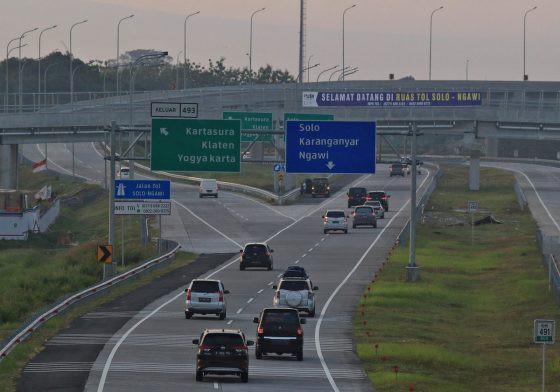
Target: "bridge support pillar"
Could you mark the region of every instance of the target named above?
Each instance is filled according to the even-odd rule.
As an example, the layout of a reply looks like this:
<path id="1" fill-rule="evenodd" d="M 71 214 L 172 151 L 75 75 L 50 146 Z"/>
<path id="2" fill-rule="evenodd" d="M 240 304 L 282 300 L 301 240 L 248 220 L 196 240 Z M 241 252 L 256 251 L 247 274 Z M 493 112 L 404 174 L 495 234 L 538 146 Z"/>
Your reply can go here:
<path id="1" fill-rule="evenodd" d="M 13 144 L 11 145 L 0 145 L 0 188 L 5 189 L 17 189 L 17 173 L 18 151 L 18 145 Z"/>
<path id="2" fill-rule="evenodd" d="M 474 191 L 480 191 L 480 151 L 477 147 L 472 147 L 471 150 L 470 157 L 469 180 L 469 190 Z"/>
<path id="3" fill-rule="evenodd" d="M 489 157 L 493 158 L 498 157 L 498 139 L 494 138 L 487 138 L 485 139 L 486 145 L 486 157 Z"/>

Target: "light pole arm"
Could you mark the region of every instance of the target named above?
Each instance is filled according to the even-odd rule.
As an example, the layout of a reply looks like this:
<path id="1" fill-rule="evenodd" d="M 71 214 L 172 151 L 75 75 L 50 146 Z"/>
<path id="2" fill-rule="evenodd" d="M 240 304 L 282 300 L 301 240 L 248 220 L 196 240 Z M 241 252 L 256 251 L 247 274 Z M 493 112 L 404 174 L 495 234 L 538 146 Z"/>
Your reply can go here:
<path id="1" fill-rule="evenodd" d="M 316 83 L 317 82 L 318 84 L 320 76 L 322 76 L 322 74 L 335 69 L 339 67 L 339 65 L 335 65 L 335 66 L 328 68 L 320 72 L 318 76 L 317 77 Z"/>
<path id="2" fill-rule="evenodd" d="M 250 39 L 249 58 L 249 68 L 251 75 L 252 73 L 252 50 L 253 30 L 253 19 L 255 15 L 256 14 L 265 10 L 266 8 L 264 7 L 255 11 L 251 14 L 250 23 Z"/>

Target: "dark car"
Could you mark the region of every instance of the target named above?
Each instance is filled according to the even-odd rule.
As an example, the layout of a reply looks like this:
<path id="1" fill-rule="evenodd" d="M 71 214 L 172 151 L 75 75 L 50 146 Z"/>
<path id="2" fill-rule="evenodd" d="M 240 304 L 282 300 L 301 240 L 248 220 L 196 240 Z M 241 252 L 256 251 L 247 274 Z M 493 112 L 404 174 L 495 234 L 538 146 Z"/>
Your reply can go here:
<path id="1" fill-rule="evenodd" d="M 390 177 L 396 176 L 399 175 L 403 177 L 405 177 L 405 172 L 406 174 L 405 166 L 407 165 L 403 165 L 402 163 L 395 163 L 390 165 Z"/>
<path id="2" fill-rule="evenodd" d="M 361 205 L 366 201 L 367 193 L 367 189 L 363 187 L 350 187 L 347 193 L 348 199 L 348 208 L 350 208 L 354 206 Z"/>
<path id="3" fill-rule="evenodd" d="M 367 195 L 367 201 L 379 201 L 386 212 L 389 211 L 389 206 L 388 202 L 390 197 L 385 191 L 369 191 Z"/>
<path id="4" fill-rule="evenodd" d="M 294 278 L 309 279 L 308 275 L 303 267 L 297 266 L 289 266 L 282 275 L 281 277 L 284 278 Z"/>
<path id="5" fill-rule="evenodd" d="M 314 178 L 312 181 L 311 193 L 313 198 L 319 195 L 327 197 L 330 197 L 330 187 L 329 182 L 327 178 Z"/>
<path id="6" fill-rule="evenodd" d="M 200 339 L 193 340 L 192 343 L 198 345 L 198 349 L 196 359 L 196 381 L 203 381 L 204 375 L 212 374 L 223 375 L 236 375 L 241 377 L 242 382 L 248 382 L 249 366 L 248 346 L 254 345 L 254 341 L 246 340 L 244 334 L 240 330 L 228 329 L 206 329 L 201 335 Z"/>
<path id="7" fill-rule="evenodd" d="M 300 319 L 299 312 L 297 309 L 287 308 L 266 308 L 261 311 L 260 317 L 255 317 L 254 322 L 258 324 L 257 331 L 257 339 L 255 353 L 257 359 L 262 359 L 262 355 L 271 353 L 282 354 L 291 354 L 296 357 L 298 361 L 303 361 L 303 331 L 302 324 L 305 324 L 305 319 Z"/>
<path id="8" fill-rule="evenodd" d="M 377 229 L 377 219 L 373 206 L 368 206 L 363 205 L 361 206 L 357 206 L 354 211 L 352 215 L 353 219 L 352 223 L 352 227 L 355 228 L 358 226 L 371 226 Z"/>
<path id="9" fill-rule="evenodd" d="M 266 268 L 269 270 L 273 270 L 273 260 L 272 256 L 273 250 L 265 243 L 249 243 L 245 245 L 244 249 L 240 251 L 241 255 L 240 266 L 240 270 L 244 270 L 250 267 L 259 267 Z"/>

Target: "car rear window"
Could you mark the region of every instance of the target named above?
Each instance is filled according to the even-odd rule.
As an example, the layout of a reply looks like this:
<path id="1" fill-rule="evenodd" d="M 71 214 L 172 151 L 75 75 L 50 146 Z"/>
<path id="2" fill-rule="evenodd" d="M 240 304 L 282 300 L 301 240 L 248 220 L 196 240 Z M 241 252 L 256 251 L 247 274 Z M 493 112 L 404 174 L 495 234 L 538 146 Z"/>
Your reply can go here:
<path id="1" fill-rule="evenodd" d="M 282 281 L 280 285 L 279 289 L 283 290 L 296 291 L 304 290 L 308 290 L 308 286 L 306 281 Z"/>
<path id="2" fill-rule="evenodd" d="M 261 244 L 254 244 L 250 245 L 247 245 L 245 248 L 245 252 L 258 253 L 266 253 L 267 251 L 267 249 L 265 245 Z"/>
<path id="3" fill-rule="evenodd" d="M 364 188 L 350 188 L 349 191 L 349 195 L 354 196 L 365 196 L 367 192 L 368 191 Z"/>
<path id="4" fill-rule="evenodd" d="M 379 200 L 383 197 L 385 193 L 383 192 L 370 192 L 368 193 L 369 197 L 370 197 L 375 200 Z"/>
<path id="5" fill-rule="evenodd" d="M 198 292 L 212 293 L 219 292 L 220 290 L 219 283 L 214 281 L 209 281 L 199 280 L 197 281 L 193 281 L 191 287 L 191 291 Z"/>
<path id="6" fill-rule="evenodd" d="M 243 339 L 239 334 L 227 333 L 208 333 L 204 338 L 202 343 L 206 345 L 217 346 L 235 346 L 244 344 Z"/>
<path id="7" fill-rule="evenodd" d="M 286 325 L 299 325 L 299 317 L 297 312 L 288 311 L 282 310 L 270 310 L 263 313 L 262 319 L 262 324 L 265 328 L 272 324 L 279 323 Z"/>
<path id="8" fill-rule="evenodd" d="M 345 216 L 345 215 L 344 211 L 328 211 L 326 215 L 327 217 L 334 218 L 344 218 Z"/>
<path id="9" fill-rule="evenodd" d="M 372 208 L 370 207 L 358 207 L 360 208 L 356 208 L 355 212 L 357 213 L 355 214 L 364 215 L 371 214 L 372 212 Z"/>

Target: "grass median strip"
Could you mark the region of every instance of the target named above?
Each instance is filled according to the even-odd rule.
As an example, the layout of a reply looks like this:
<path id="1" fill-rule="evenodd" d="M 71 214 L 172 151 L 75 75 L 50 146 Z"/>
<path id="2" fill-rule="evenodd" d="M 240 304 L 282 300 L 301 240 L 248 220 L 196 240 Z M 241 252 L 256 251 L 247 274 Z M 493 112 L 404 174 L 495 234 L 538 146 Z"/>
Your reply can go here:
<path id="1" fill-rule="evenodd" d="M 541 386 L 542 347 L 532 343 L 533 319 L 540 318 L 560 319 L 560 312 L 548 288 L 547 274 L 535 241 L 536 225 L 529 211 L 519 210 L 513 189 L 514 175 L 494 169 L 481 169 L 481 192 L 468 192 L 468 167 L 443 167 L 443 175 L 425 210 L 424 219 L 417 229 L 417 261 L 421 268 L 421 281 L 414 283 L 404 282 L 408 253 L 408 245 L 395 249 L 376 281 L 367 288 L 360 302 L 354 322 L 354 334 L 358 352 L 370 379 L 378 391 L 402 391 L 407 390 L 438 392 L 456 391 L 534 391 Z M 560 390 L 560 346 L 547 346 L 547 390 Z M 480 210 L 475 220 L 491 214 L 503 223 L 476 226 L 471 230 L 469 215 L 465 211 L 468 200 L 478 200 Z"/>

